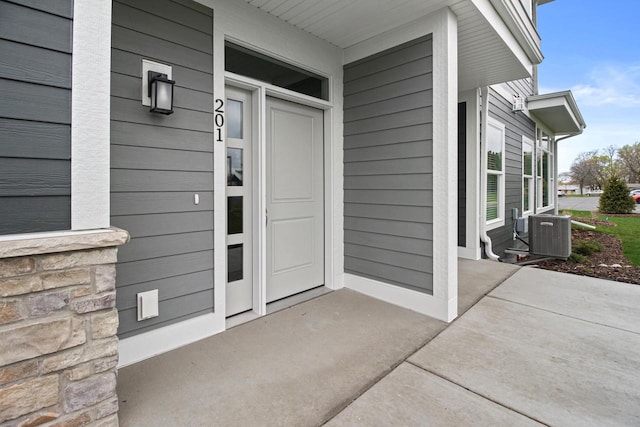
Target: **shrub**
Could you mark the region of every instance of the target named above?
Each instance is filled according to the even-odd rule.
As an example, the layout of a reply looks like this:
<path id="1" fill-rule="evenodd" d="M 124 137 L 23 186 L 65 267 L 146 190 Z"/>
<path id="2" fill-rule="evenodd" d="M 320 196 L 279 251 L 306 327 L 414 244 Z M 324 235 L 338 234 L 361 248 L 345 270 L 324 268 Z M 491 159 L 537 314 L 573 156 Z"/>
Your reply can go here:
<path id="1" fill-rule="evenodd" d="M 567 260 L 568 262 L 577 264 L 586 262 L 587 261 L 587 257 L 583 255 L 578 254 L 574 252 L 572 252 Z"/>
<path id="2" fill-rule="evenodd" d="M 599 209 L 601 213 L 621 214 L 627 214 L 632 212 L 635 207 L 635 203 L 633 199 L 629 194 L 629 191 L 625 182 L 620 177 L 613 177 L 606 183 L 603 194 L 600 196 L 599 205 Z"/>
<path id="3" fill-rule="evenodd" d="M 585 256 L 589 256 L 594 253 L 599 252 L 603 250 L 603 246 L 600 242 L 594 241 L 580 241 L 575 244 L 573 248 L 573 252 L 579 255 Z"/>

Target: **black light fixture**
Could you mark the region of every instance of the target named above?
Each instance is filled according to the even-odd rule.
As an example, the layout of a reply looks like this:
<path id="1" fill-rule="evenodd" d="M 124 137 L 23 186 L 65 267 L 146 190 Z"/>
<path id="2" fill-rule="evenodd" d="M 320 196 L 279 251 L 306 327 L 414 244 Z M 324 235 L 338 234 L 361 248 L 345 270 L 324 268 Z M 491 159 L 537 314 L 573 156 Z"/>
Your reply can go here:
<path id="1" fill-rule="evenodd" d="M 162 114 L 168 115 L 173 113 L 173 92 L 175 81 L 168 79 L 166 74 L 159 73 L 152 71 L 148 71 L 148 95 L 151 100 L 151 106 L 150 111 Z"/>

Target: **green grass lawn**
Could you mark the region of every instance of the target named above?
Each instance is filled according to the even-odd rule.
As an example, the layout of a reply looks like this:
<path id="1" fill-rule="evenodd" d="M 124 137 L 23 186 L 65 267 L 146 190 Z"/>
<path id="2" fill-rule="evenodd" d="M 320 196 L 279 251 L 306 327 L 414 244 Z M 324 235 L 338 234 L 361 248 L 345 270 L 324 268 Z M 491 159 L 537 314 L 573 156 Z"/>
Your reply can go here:
<path id="1" fill-rule="evenodd" d="M 578 218 L 591 218 L 592 216 L 590 211 L 582 210 L 571 210 L 563 209 L 559 211 L 561 214 L 568 213 L 574 218 L 578 221 Z"/>
<path id="2" fill-rule="evenodd" d="M 615 227 L 597 227 L 597 230 L 617 237 L 621 240 L 624 254 L 634 266 L 640 266 L 640 217 L 609 217 L 609 221 L 613 222 L 618 225 Z M 601 215 L 598 219 L 604 219 L 607 215 Z"/>
<path id="3" fill-rule="evenodd" d="M 619 217 L 603 215 L 598 215 L 597 218 L 602 220 L 607 219 L 617 225 L 616 227 L 597 226 L 596 231 L 606 233 L 615 236 L 621 240 L 624 254 L 634 266 L 640 266 L 640 217 Z M 567 210 L 561 212 L 568 212 L 575 220 L 580 221 L 580 218 L 592 218 L 591 211 Z"/>

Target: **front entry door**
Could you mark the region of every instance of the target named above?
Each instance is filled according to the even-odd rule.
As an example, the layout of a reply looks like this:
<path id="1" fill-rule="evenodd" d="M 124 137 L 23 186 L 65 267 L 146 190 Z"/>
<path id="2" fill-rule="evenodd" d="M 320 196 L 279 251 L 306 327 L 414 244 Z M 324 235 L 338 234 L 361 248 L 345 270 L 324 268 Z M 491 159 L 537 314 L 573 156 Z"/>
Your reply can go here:
<path id="1" fill-rule="evenodd" d="M 266 161 L 267 165 L 266 176 L 266 254 L 267 274 L 266 293 L 268 303 L 324 284 L 324 225 L 323 134 L 323 111 L 274 98 L 267 98 L 266 109 Z"/>

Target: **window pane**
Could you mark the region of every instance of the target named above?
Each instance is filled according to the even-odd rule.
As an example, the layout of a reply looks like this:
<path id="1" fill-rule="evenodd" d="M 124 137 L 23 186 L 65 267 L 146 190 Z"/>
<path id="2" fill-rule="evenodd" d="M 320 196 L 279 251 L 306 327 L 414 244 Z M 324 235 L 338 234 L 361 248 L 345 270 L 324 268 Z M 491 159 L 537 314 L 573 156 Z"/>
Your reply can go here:
<path id="1" fill-rule="evenodd" d="M 531 176 L 533 173 L 533 156 L 532 149 L 531 145 L 525 143 L 523 146 L 523 174 Z"/>
<path id="2" fill-rule="evenodd" d="M 242 163 L 242 155 L 243 150 L 238 148 L 227 148 L 227 186 L 243 186 Z"/>
<path id="3" fill-rule="evenodd" d="M 228 282 L 231 282 L 243 279 L 243 247 L 242 243 L 237 245 L 228 245 Z"/>
<path id="4" fill-rule="evenodd" d="M 538 150 L 537 153 L 538 153 L 537 160 L 537 175 L 538 177 L 542 177 L 542 154 L 541 150 Z"/>
<path id="5" fill-rule="evenodd" d="M 503 133 L 501 130 L 493 126 L 488 126 L 487 137 L 487 166 L 489 170 L 502 171 L 502 165 Z"/>
<path id="6" fill-rule="evenodd" d="M 498 208 L 499 204 L 498 184 L 499 180 L 499 176 L 490 174 L 487 174 L 487 200 L 486 217 L 487 221 L 493 220 L 499 218 Z"/>
<path id="7" fill-rule="evenodd" d="M 328 100 L 328 79 L 305 70 L 232 43 L 225 42 L 225 70 L 238 74 L 249 77 L 281 87 L 317 98 Z"/>
<path id="8" fill-rule="evenodd" d="M 243 103 L 239 101 L 228 99 L 226 109 L 227 137 L 231 138 L 242 139 L 243 137 L 243 115 L 242 117 L 243 109 Z"/>
<path id="9" fill-rule="evenodd" d="M 542 161 L 542 167 L 543 171 L 542 172 L 543 179 L 542 186 L 543 184 L 542 192 L 543 202 L 543 206 L 549 206 L 549 188 L 550 190 L 549 183 L 549 155 L 547 152 L 543 152 Z"/>
<path id="10" fill-rule="evenodd" d="M 549 145 L 549 137 L 547 134 L 543 133 L 541 134 L 540 145 L 543 149 L 548 150 L 550 146 Z"/>
<path id="11" fill-rule="evenodd" d="M 532 206 L 530 206 L 530 184 L 532 180 L 531 178 L 524 178 L 523 181 L 523 209 L 524 211 L 528 211 L 532 209 Z"/>
<path id="12" fill-rule="evenodd" d="M 228 220 L 227 224 L 228 228 L 228 234 L 238 234 L 243 232 L 243 196 L 235 196 L 233 197 L 228 197 Z"/>

